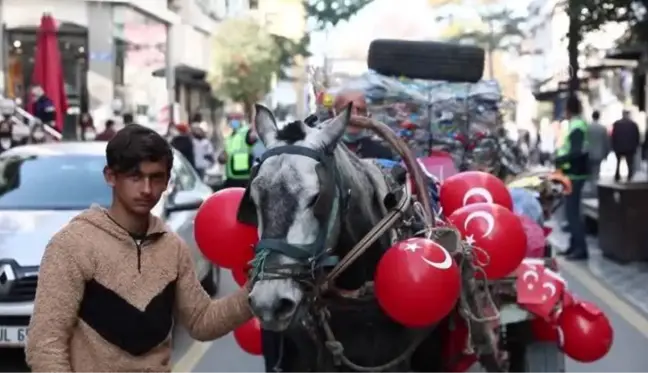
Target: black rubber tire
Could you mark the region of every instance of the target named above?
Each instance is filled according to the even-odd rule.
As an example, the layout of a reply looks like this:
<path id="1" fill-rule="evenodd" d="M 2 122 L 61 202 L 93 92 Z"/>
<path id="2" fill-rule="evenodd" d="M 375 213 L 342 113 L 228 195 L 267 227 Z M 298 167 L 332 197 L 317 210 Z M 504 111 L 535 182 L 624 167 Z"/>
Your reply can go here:
<path id="1" fill-rule="evenodd" d="M 565 356 L 558 346 L 556 342 L 534 342 L 526 346 L 526 372 L 565 372 Z"/>
<path id="2" fill-rule="evenodd" d="M 414 79 L 439 80 L 454 82 L 468 82 L 473 83 L 479 81 L 482 77 L 484 70 L 485 53 L 483 49 L 476 46 L 424 41 L 414 41 L 379 39 L 371 42 L 368 55 L 368 67 L 382 75 L 398 77 L 406 77 Z"/>

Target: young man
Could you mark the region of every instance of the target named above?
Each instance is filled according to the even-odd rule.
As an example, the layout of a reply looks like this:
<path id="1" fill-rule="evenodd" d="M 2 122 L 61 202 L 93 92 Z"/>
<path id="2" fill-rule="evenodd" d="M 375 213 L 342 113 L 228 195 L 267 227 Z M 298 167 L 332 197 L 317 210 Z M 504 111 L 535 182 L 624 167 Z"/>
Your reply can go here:
<path id="1" fill-rule="evenodd" d="M 634 175 L 635 169 L 635 156 L 640 144 L 640 132 L 637 123 L 632 120 L 628 110 L 623 110 L 621 119 L 614 122 L 611 136 L 612 148 L 616 156 L 617 162 L 616 161 L 615 181 L 619 182 L 621 178 L 620 175 L 620 165 L 622 160 L 625 160 L 628 170 L 627 182 L 631 181 Z"/>
<path id="2" fill-rule="evenodd" d="M 225 298 L 212 300 L 202 288 L 196 276 L 190 251 L 182 240 L 150 212 L 167 187 L 173 160 L 171 148 L 165 140 L 152 130 L 133 124 L 119 131 L 107 145 L 104 175 L 113 192 L 112 205 L 107 209 L 94 206 L 77 216 L 51 239 L 41 263 L 38 286 L 26 354 L 27 362 L 33 371 L 87 372 L 100 371 L 171 371 L 171 338 L 174 322 L 182 324 L 193 338 L 204 341 L 219 338 L 251 318 L 247 299 L 249 291 L 245 288 Z"/>
<path id="3" fill-rule="evenodd" d="M 599 111 L 595 111 L 592 115 L 592 121 L 589 125 L 587 135 L 589 142 L 590 180 L 592 191 L 595 196 L 597 192 L 597 186 L 602 162 L 606 159 L 610 151 L 610 139 L 606 127 L 600 123 L 600 115 Z"/>

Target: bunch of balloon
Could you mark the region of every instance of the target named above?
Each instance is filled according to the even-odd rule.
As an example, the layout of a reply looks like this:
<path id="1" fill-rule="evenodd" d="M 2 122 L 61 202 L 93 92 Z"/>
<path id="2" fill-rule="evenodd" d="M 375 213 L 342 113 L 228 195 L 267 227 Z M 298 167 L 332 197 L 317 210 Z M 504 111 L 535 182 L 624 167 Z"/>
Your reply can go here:
<path id="1" fill-rule="evenodd" d="M 196 215 L 194 226 L 194 234 L 196 242 L 203 255 L 214 264 L 231 270 L 234 279 L 240 287 L 244 286 L 248 279 L 249 262 L 253 259 L 254 253 L 253 248 L 258 241 L 258 235 L 256 227 L 239 222 L 237 218 L 239 207 L 246 190 L 242 188 L 227 188 L 213 194 L 202 204 Z M 261 328 L 258 319 L 254 318 L 234 330 L 234 338 L 243 350 L 254 355 L 262 355 Z"/>
<path id="2" fill-rule="evenodd" d="M 460 270 L 449 252 L 435 241 L 424 238 L 411 238 L 396 243 L 383 255 L 377 267 L 374 279 L 375 294 L 378 302 L 387 315 L 397 322 L 405 326 L 414 328 L 431 326 L 445 318 L 454 308 L 460 296 L 461 284 Z"/>
<path id="3" fill-rule="evenodd" d="M 244 188 L 228 188 L 219 191 L 210 196 L 200 207 L 195 218 L 194 229 L 194 236 L 197 244 L 204 256 L 216 265 L 233 270 L 242 270 L 248 266 L 254 255 L 253 247 L 258 241 L 258 235 L 256 227 L 239 222 L 237 218 L 239 206 L 245 192 Z"/>
<path id="4" fill-rule="evenodd" d="M 474 248 L 475 265 L 481 268 L 486 278 L 491 279 L 498 279 L 508 276 L 515 271 L 526 255 L 527 245 L 527 238 L 525 230 L 518 216 L 513 213 L 513 200 L 504 182 L 493 175 L 483 172 L 471 171 L 457 174 L 450 177 L 443 182 L 440 191 L 440 204 L 449 223 L 458 229 L 466 242 Z"/>

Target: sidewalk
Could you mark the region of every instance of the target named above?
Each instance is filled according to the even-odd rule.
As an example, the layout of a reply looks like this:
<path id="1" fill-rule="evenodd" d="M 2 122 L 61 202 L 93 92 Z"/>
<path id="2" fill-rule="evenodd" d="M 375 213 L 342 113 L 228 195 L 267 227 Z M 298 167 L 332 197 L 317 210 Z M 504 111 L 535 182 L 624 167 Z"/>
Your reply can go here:
<path id="1" fill-rule="evenodd" d="M 603 256 L 598 243 L 598 238 L 591 235 L 587 237 L 589 253 L 590 257 L 587 263 L 583 262 L 583 265 L 596 277 L 610 288 L 616 294 L 624 298 L 631 304 L 644 313 L 648 315 L 648 263 L 643 263 L 639 262 L 622 265 L 608 259 Z M 554 229 L 549 239 L 550 243 L 559 251 L 567 248 L 569 243 L 569 235 L 561 230 L 558 221 L 552 220 L 547 224 Z"/>

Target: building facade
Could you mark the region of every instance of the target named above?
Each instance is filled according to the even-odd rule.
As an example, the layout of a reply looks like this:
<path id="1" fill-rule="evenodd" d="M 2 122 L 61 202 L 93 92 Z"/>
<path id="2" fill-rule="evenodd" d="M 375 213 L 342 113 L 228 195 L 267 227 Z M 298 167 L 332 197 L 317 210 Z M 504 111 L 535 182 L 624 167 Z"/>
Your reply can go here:
<path id="1" fill-rule="evenodd" d="M 31 84 L 37 30 L 43 13 L 50 13 L 57 22 L 59 29 L 59 45 L 63 61 L 64 75 L 69 101 L 81 111 L 87 111 L 95 117 L 95 123 L 100 125 L 116 111 L 134 113 L 141 123 L 160 121 L 160 113 L 168 111 L 169 103 L 177 101 L 180 111 L 175 121 L 188 119 L 189 115 L 207 105 L 210 97 L 208 85 L 205 81 L 211 58 L 210 38 L 222 18 L 242 12 L 246 8 L 247 0 L 0 0 L 1 37 L 3 50 L 0 66 L 2 71 L 1 90 L 5 96 L 24 100 Z"/>

